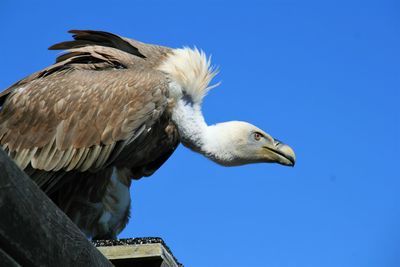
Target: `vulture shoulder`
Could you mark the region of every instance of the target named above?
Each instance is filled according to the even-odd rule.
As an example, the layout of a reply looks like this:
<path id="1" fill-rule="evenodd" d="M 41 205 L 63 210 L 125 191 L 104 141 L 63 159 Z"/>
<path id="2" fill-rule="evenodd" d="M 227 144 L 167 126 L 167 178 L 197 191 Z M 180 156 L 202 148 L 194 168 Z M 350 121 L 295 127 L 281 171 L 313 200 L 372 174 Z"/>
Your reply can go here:
<path id="1" fill-rule="evenodd" d="M 58 44 L 49 49 L 68 49 L 67 53 L 58 57 L 55 64 L 16 83 L 0 95 L 0 145 L 6 150 L 22 169 L 26 168 L 29 164 L 35 169 L 50 171 L 92 170 L 104 167 L 120 152 L 148 127 L 155 123 L 166 110 L 168 99 L 168 79 L 153 67 L 169 52 L 167 48 L 149 46 L 105 32 L 87 31 L 73 31 L 75 40 Z"/>

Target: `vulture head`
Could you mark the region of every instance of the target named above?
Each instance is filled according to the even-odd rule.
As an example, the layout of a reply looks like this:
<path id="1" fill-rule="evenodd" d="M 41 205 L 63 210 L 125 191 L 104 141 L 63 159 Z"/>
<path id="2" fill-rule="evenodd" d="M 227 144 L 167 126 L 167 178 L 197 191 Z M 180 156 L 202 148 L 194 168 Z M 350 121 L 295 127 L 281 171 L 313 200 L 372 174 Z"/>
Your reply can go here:
<path id="1" fill-rule="evenodd" d="M 246 122 L 238 121 L 231 121 L 210 126 L 207 130 L 206 141 L 203 148 L 209 158 L 218 163 L 225 166 L 235 166 L 253 163 L 277 163 L 289 166 L 294 166 L 295 162 L 295 156 L 294 152 L 289 146 L 284 144 L 278 140 L 273 138 L 267 133 L 255 126 Z"/>
<path id="2" fill-rule="evenodd" d="M 172 54 L 163 62 L 159 69 L 169 76 L 171 80 L 170 88 L 170 92 L 175 100 L 172 115 L 172 119 L 176 124 L 180 134 L 182 143 L 187 147 L 204 155 L 218 164 L 225 166 L 235 166 L 253 163 L 277 163 L 288 166 L 294 166 L 295 162 L 295 155 L 293 150 L 289 146 L 274 138 L 270 135 L 259 128 L 249 123 L 240 121 L 232 121 L 220 123 L 213 125 L 207 125 L 201 111 L 202 100 L 209 90 L 217 86 L 209 84 L 217 72 L 211 65 L 210 58 L 206 57 L 205 53 L 196 49 L 185 48 L 181 49 L 174 49 Z"/>

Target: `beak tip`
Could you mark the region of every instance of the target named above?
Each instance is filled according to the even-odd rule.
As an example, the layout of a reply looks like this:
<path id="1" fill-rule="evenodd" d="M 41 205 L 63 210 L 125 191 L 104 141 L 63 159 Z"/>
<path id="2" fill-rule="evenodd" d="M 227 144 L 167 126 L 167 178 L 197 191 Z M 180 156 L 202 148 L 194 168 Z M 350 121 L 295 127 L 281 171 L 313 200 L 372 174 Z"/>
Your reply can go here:
<path id="1" fill-rule="evenodd" d="M 290 146 L 286 145 L 282 145 L 280 148 L 280 151 L 283 152 L 284 156 L 286 158 L 287 164 L 285 164 L 291 167 L 294 167 L 296 162 L 296 158 L 295 154 L 293 150 Z"/>
<path id="2" fill-rule="evenodd" d="M 290 163 L 284 164 L 290 167 L 294 167 L 295 165 L 295 160 L 290 158 L 288 158 L 289 162 Z"/>

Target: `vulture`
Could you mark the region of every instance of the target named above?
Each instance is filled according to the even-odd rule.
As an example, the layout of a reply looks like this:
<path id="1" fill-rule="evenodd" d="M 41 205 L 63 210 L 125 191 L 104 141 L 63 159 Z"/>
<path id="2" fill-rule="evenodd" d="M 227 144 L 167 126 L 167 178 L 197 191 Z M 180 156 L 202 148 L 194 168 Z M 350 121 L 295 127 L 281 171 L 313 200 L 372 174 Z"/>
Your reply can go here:
<path id="1" fill-rule="evenodd" d="M 290 147 L 252 124 L 241 121 L 230 121 L 208 126 L 201 112 L 202 100 L 214 86 L 209 84 L 217 72 L 203 51 L 186 47 L 176 49 L 144 43 L 103 31 L 83 30 L 71 30 L 74 39 L 50 46 L 49 50 L 64 50 L 54 64 L 23 79 L 14 84 L 0 94 L 0 145 L 24 172 L 62 209 L 89 239 L 114 239 L 126 227 L 130 214 L 130 187 L 132 180 L 152 175 L 171 155 L 180 143 L 192 150 L 223 166 L 235 166 L 253 163 L 277 163 L 288 166 L 295 165 L 295 153 Z"/>

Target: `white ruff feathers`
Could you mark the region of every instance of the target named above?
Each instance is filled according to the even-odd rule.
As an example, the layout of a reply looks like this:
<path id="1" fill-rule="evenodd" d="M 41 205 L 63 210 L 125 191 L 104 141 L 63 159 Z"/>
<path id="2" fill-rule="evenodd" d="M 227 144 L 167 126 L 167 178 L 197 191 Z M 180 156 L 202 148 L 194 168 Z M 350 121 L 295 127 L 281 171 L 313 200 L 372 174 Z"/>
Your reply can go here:
<path id="1" fill-rule="evenodd" d="M 169 87 L 170 95 L 175 101 L 172 111 L 172 119 L 175 123 L 178 129 L 182 143 L 187 147 L 206 156 L 215 161 L 226 166 L 234 157 L 232 150 L 235 148 L 236 142 L 227 142 L 230 144 L 225 146 L 226 142 L 219 142 L 222 140 L 231 140 L 233 135 L 228 124 L 220 124 L 226 127 L 212 126 L 208 126 L 205 121 L 201 109 L 201 102 L 208 91 L 218 85 L 209 86 L 210 81 L 218 73 L 211 66 L 210 61 L 203 52 L 196 49 L 182 48 L 184 49 L 175 49 L 172 54 L 168 57 L 158 69 L 168 74 L 171 79 Z M 189 95 L 189 99 L 185 98 Z"/>
<path id="2" fill-rule="evenodd" d="M 196 48 L 192 49 L 186 47 L 181 49 L 174 49 L 172 54 L 160 65 L 158 69 L 170 75 L 170 76 L 182 89 L 185 93 L 191 97 L 194 103 L 201 104 L 202 100 L 209 90 L 219 85 L 218 83 L 210 86 L 208 85 L 218 72 L 219 71 L 212 67 L 210 58 L 207 58 L 204 52 L 200 51 Z"/>

